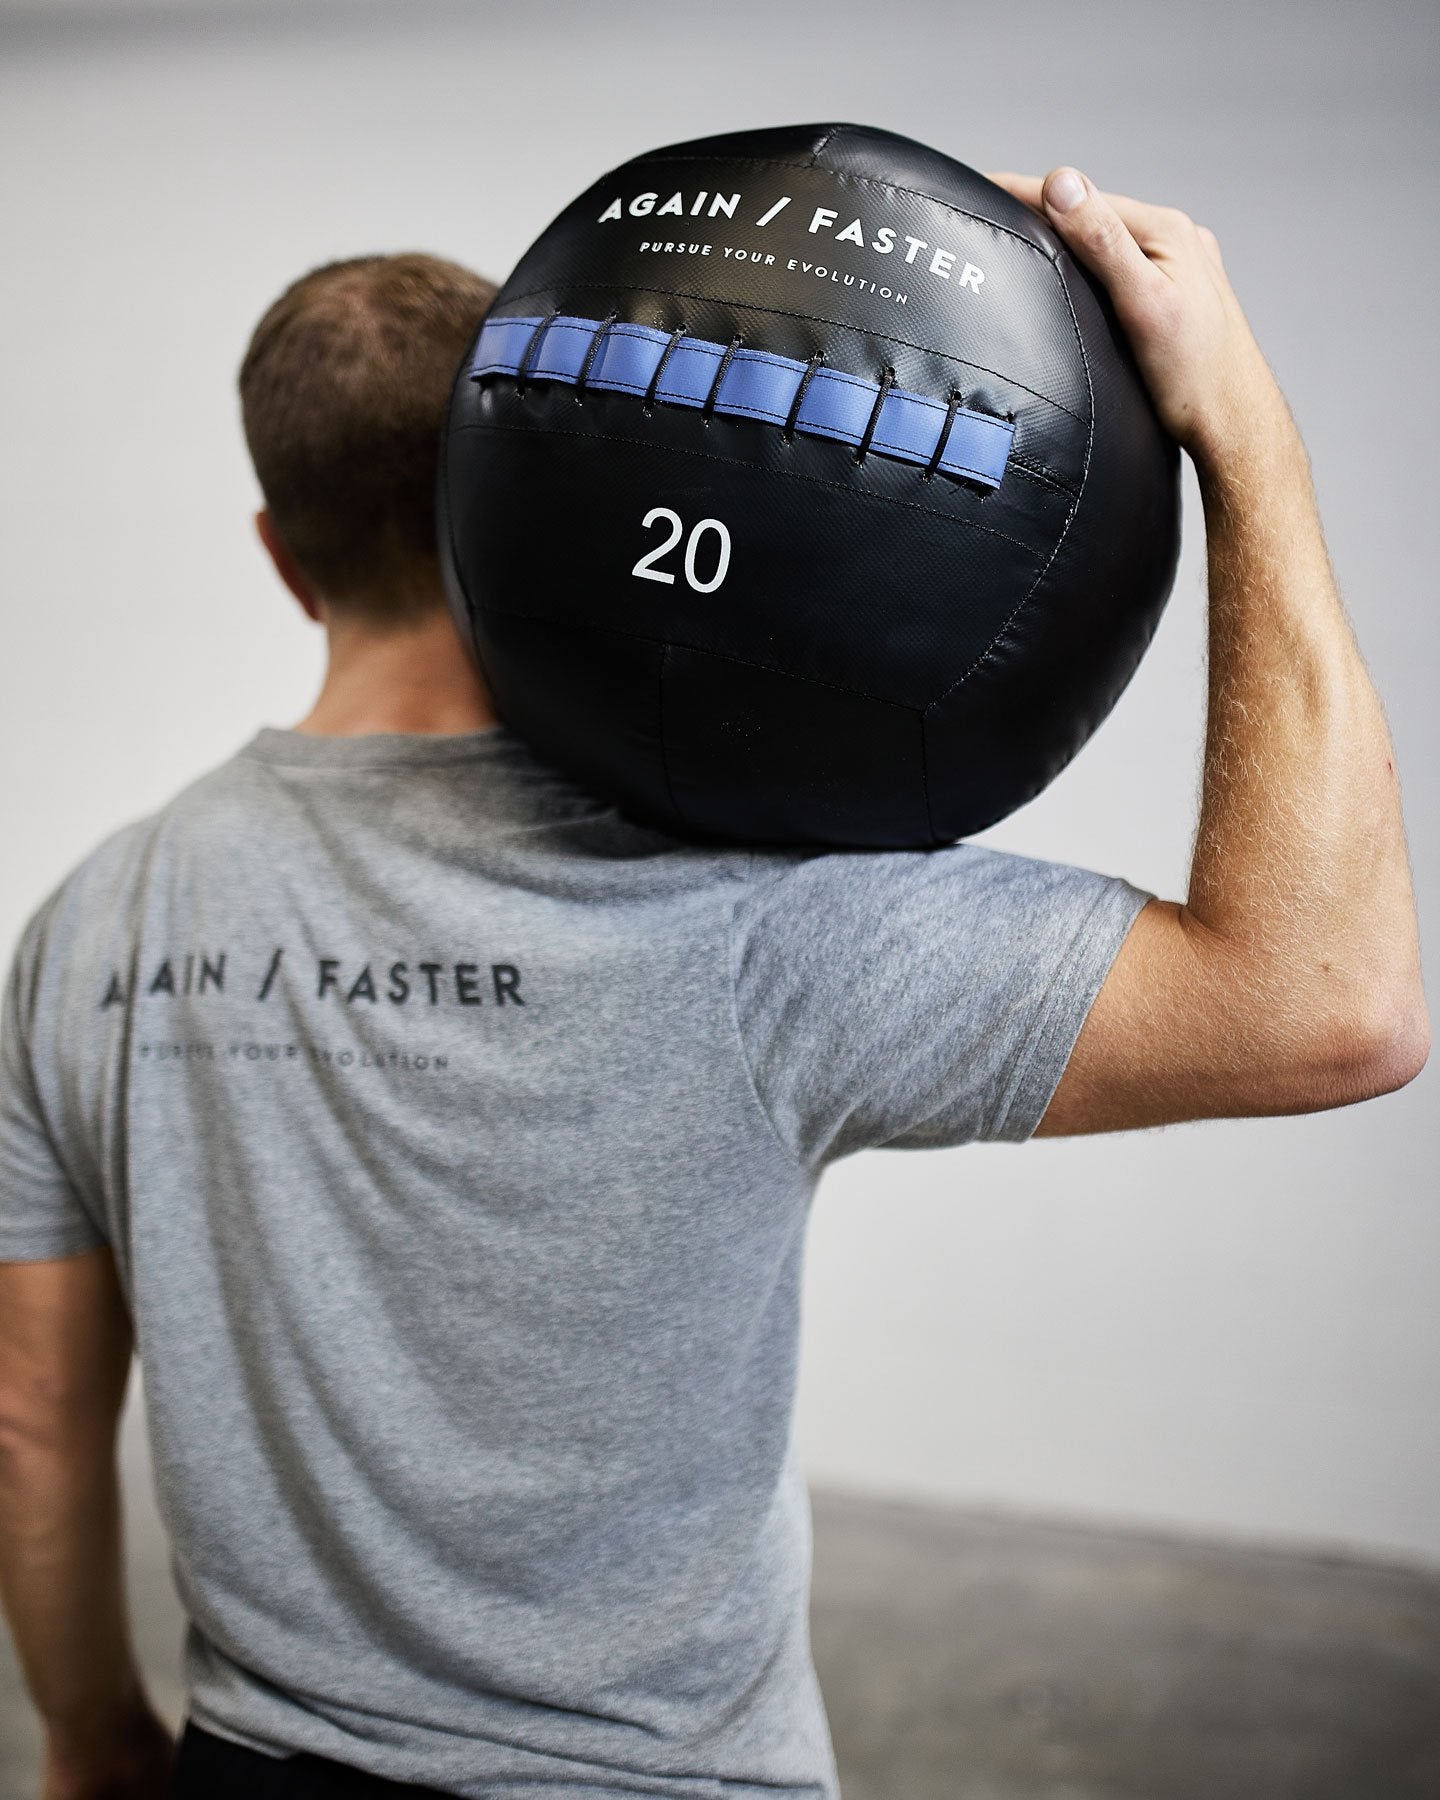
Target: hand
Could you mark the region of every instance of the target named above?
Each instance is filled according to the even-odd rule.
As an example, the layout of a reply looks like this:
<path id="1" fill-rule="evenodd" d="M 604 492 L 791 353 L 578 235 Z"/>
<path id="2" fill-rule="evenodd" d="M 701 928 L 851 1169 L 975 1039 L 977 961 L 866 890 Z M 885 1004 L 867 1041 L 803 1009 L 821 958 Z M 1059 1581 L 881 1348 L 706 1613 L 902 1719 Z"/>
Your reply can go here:
<path id="1" fill-rule="evenodd" d="M 1163 425 L 1202 467 L 1221 458 L 1253 432 L 1258 410 L 1265 419 L 1288 419 L 1288 410 L 1226 275 L 1216 236 L 1181 211 L 1098 190 L 1079 170 L 1059 166 L 1042 179 L 1006 172 L 987 176 L 1042 216 L 1070 251 L 1104 286 L 1126 333 Z"/>
<path id="2" fill-rule="evenodd" d="M 46 1751 L 41 1800 L 164 1800 L 169 1790 L 175 1751 L 174 1737 L 146 1700 L 140 1699 L 125 1719 L 100 1739 L 82 1745 L 60 1742 L 52 1733 Z"/>

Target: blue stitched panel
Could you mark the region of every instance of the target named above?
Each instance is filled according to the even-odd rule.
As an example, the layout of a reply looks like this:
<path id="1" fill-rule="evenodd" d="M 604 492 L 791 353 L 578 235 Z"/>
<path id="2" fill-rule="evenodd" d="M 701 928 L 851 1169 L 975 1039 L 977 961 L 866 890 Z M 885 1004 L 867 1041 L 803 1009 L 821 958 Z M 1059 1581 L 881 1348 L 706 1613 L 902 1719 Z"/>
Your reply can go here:
<path id="1" fill-rule="evenodd" d="M 516 374 L 530 340 L 541 321 L 511 317 L 486 322 L 476 346 L 476 360 L 471 369 L 472 377 L 477 375 L 480 355 L 485 354 L 487 372 Z"/>
<path id="2" fill-rule="evenodd" d="M 876 449 L 900 457 L 929 459 L 943 424 L 945 409 L 903 390 L 891 389 L 879 418 L 873 442 Z"/>
<path id="3" fill-rule="evenodd" d="M 542 334 L 534 352 L 529 359 L 527 378 L 550 378 L 573 382 L 577 380 L 595 333 L 595 327 L 587 327 L 580 321 L 557 319 Z"/>
<path id="4" fill-rule="evenodd" d="M 807 389 L 796 423 L 797 431 L 834 438 L 857 445 L 861 440 L 879 392 L 879 387 L 822 367 L 817 369 Z"/>
<path id="5" fill-rule="evenodd" d="M 709 394 L 724 353 L 724 347 L 689 338 L 682 338 L 678 343 L 665 365 L 657 391 L 657 398 L 668 402 L 698 407 L 703 405 Z"/>
<path id="6" fill-rule="evenodd" d="M 733 356 L 717 395 L 716 412 L 775 421 L 778 405 L 781 422 L 787 418 L 804 373 L 804 365 L 763 352 L 742 349 Z"/>
<path id="7" fill-rule="evenodd" d="M 939 470 L 989 482 L 994 450 L 993 437 L 982 417 L 967 413 L 957 407 L 943 454 L 938 464 Z"/>
<path id="8" fill-rule="evenodd" d="M 527 379 L 554 379 L 577 384 L 589 356 L 586 387 L 644 395 L 665 356 L 655 398 L 667 403 L 702 408 L 711 397 L 714 412 L 786 425 L 808 365 L 758 350 L 736 349 L 716 386 L 726 346 L 682 337 L 665 358 L 670 334 L 645 326 L 561 316 L 549 320 L 513 316 L 487 321 L 479 334 L 469 372 L 471 379 L 517 374 L 524 361 Z M 881 390 L 879 384 L 819 366 L 810 379 L 794 426 L 798 432 L 860 445 Z M 873 453 L 929 467 L 946 430 L 947 404 L 894 386 L 887 393 L 868 447 Z M 1014 436 L 1013 422 L 959 406 L 954 409 L 938 469 L 997 487 L 1004 473 Z"/>
<path id="9" fill-rule="evenodd" d="M 599 347 L 590 368 L 587 385 L 599 388 L 644 395 L 647 390 L 668 339 L 666 334 L 637 327 L 613 327 L 601 334 Z"/>

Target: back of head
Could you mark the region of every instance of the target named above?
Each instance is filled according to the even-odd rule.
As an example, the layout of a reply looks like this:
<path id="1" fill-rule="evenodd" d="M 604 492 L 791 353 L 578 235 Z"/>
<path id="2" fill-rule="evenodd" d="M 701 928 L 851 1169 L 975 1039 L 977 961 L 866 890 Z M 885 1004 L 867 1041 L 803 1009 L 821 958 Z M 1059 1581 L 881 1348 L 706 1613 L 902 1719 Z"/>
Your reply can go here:
<path id="1" fill-rule="evenodd" d="M 307 581 L 331 608 L 383 623 L 410 620 L 443 603 L 435 543 L 435 473 L 438 442 L 453 376 L 495 295 L 494 285 L 459 265 L 423 253 L 364 256 L 321 266 L 294 282 L 269 308 L 254 331 L 239 374 L 243 424 L 253 464 L 274 526 Z"/>

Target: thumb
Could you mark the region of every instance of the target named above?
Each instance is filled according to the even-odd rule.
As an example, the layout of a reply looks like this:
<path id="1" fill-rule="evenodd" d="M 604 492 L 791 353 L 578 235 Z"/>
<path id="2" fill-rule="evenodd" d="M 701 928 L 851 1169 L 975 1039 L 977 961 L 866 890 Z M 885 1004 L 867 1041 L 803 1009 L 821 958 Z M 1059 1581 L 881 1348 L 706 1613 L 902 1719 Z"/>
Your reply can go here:
<path id="1" fill-rule="evenodd" d="M 1101 281 L 1117 305 L 1142 294 L 1158 273 L 1111 202 L 1077 168 L 1062 166 L 1050 171 L 1042 185 L 1041 198 L 1045 217 L 1068 248 L 1085 267 Z"/>

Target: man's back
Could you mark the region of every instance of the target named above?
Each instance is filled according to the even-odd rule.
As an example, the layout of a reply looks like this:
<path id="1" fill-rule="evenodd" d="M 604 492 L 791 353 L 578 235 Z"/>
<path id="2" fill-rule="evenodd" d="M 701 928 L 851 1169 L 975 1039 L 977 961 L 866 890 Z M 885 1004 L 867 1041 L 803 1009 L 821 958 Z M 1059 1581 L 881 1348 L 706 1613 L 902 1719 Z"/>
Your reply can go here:
<path id="1" fill-rule="evenodd" d="M 791 1434 L 803 1242 L 816 1177 L 827 1161 L 870 1144 L 933 1145 L 1033 1131 L 1095 992 L 1145 896 L 1121 881 L 964 847 L 931 855 L 754 854 L 684 844 L 625 822 L 495 729 L 453 736 L 327 737 L 269 730 L 159 813 L 109 839 L 38 913 L 17 960 L 6 1009 L 3 1256 L 59 1255 L 109 1241 L 135 1318 L 161 1503 L 192 1628 L 186 1668 L 196 1723 L 262 1751 L 304 1750 L 462 1794 L 833 1794 L 835 1769 L 808 1646 L 809 1513 Z"/>

